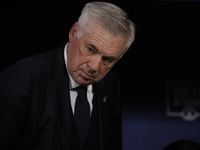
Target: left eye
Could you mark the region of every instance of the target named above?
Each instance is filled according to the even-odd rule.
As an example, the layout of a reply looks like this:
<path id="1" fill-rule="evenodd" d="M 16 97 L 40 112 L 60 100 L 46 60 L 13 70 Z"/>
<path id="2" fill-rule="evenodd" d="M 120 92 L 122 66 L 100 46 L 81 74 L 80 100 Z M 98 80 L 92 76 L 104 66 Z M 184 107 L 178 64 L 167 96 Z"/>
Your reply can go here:
<path id="1" fill-rule="evenodd" d="M 108 58 L 103 58 L 105 64 L 109 64 L 113 62 L 113 60 Z"/>
<path id="2" fill-rule="evenodd" d="M 90 48 L 88 48 L 88 51 L 92 52 L 93 50 Z"/>
<path id="3" fill-rule="evenodd" d="M 93 49 L 89 48 L 88 49 L 89 53 L 94 53 L 95 51 Z"/>

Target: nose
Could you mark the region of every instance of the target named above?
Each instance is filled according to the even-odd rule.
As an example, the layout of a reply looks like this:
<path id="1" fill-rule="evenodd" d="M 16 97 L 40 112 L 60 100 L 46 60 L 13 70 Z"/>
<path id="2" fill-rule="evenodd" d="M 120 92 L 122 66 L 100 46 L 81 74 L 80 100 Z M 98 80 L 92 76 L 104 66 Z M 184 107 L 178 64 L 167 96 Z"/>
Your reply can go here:
<path id="1" fill-rule="evenodd" d="M 90 69 L 90 73 L 94 73 L 99 71 L 101 62 L 101 57 L 92 57 L 88 63 L 88 65 Z"/>

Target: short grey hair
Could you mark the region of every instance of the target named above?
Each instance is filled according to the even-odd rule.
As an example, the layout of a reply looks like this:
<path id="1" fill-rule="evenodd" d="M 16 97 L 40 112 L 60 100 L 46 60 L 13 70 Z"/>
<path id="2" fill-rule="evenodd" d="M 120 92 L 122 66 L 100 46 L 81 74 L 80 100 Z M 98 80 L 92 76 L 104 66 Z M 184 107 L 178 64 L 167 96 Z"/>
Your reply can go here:
<path id="1" fill-rule="evenodd" d="M 126 52 L 133 42 L 135 37 L 135 27 L 134 23 L 130 20 L 129 19 L 127 13 L 117 6 L 113 4 L 105 2 L 89 2 L 91 3 L 87 3 L 83 9 L 81 15 L 78 20 L 78 25 L 79 27 L 77 35 L 79 37 L 84 33 L 88 30 L 87 29 L 88 25 L 92 23 L 96 23 L 104 28 L 107 32 L 113 36 L 123 35 L 127 41 L 125 50 L 124 54 Z"/>

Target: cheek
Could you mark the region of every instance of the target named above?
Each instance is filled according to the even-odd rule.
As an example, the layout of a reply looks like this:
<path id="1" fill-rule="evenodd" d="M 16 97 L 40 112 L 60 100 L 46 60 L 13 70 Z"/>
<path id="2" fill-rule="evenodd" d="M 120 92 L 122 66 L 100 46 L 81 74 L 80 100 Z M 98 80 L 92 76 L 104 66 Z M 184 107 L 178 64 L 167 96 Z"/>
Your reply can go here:
<path id="1" fill-rule="evenodd" d="M 76 49 L 73 54 L 74 56 L 73 55 L 72 65 L 75 70 L 73 71 L 78 70 L 78 68 L 82 66 L 84 63 L 85 65 L 86 59 L 82 53 L 80 47 L 76 47 Z"/>

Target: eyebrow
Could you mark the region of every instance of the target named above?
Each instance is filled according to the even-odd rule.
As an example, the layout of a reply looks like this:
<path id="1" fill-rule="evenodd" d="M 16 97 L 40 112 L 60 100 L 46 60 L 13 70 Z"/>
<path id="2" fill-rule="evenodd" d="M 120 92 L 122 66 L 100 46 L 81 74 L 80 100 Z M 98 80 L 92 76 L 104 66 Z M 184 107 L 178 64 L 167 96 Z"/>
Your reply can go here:
<path id="1" fill-rule="evenodd" d="M 113 61 L 117 59 L 116 57 L 112 56 L 103 56 L 103 58 L 110 59 L 114 60 Z M 99 50 L 92 44 L 87 44 L 96 51 L 99 52 Z"/>
<path id="2" fill-rule="evenodd" d="M 87 44 L 94 49 L 99 52 L 99 50 L 92 44 Z"/>
<path id="3" fill-rule="evenodd" d="M 109 59 L 114 61 L 118 58 L 111 56 L 103 56 L 104 59 Z"/>

